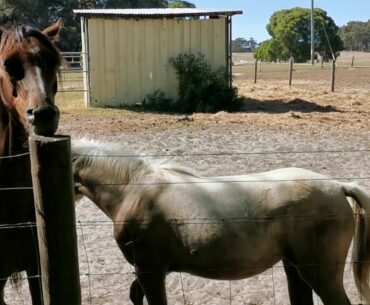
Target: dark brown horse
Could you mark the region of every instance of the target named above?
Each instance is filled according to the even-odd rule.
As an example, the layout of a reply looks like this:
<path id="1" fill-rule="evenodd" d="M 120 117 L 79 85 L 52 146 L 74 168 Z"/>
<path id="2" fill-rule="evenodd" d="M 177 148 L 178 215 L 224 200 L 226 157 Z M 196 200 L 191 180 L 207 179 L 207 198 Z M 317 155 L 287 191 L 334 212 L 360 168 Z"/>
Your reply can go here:
<path id="1" fill-rule="evenodd" d="M 53 135 L 57 129 L 59 118 L 59 110 L 55 105 L 54 98 L 57 91 L 57 74 L 61 61 L 61 57 L 53 42 L 56 38 L 61 27 L 61 22 L 59 21 L 42 31 L 24 25 L 9 29 L 0 28 L 0 242 L 1 246 L 0 255 L 0 305 L 4 305 L 4 286 L 8 278 L 22 271 L 26 271 L 28 277 L 33 305 L 42 304 L 39 276 L 37 239 L 36 231 L 34 226 L 35 216 L 28 149 L 28 137 L 30 133 L 42 135 Z"/>

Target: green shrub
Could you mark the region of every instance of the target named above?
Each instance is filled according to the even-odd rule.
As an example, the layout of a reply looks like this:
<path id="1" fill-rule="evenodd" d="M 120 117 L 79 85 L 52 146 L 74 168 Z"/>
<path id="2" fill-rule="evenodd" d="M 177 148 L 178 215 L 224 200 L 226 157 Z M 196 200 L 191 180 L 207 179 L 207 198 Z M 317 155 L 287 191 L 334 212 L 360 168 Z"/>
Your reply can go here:
<path id="1" fill-rule="evenodd" d="M 230 87 L 230 78 L 225 67 L 220 67 L 214 70 L 211 65 L 202 54 L 183 53 L 176 57 L 169 58 L 169 64 L 175 69 L 178 81 L 178 98 L 175 103 L 175 107 L 178 111 L 187 113 L 196 112 L 214 112 L 222 110 L 233 111 L 240 109 L 241 100 L 238 96 L 236 87 Z"/>
<path id="2" fill-rule="evenodd" d="M 175 103 L 174 99 L 166 97 L 165 93 L 164 92 L 160 90 L 156 90 L 153 94 L 147 94 L 142 104 L 142 107 L 147 110 L 159 111 L 164 112 L 171 112 L 175 111 Z"/>

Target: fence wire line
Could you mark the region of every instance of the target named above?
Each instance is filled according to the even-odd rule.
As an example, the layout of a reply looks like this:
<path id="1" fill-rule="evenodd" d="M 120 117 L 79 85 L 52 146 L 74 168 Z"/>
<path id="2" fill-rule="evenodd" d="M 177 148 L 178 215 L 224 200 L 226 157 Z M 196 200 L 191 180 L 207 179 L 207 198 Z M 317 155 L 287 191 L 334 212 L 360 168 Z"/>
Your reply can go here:
<path id="1" fill-rule="evenodd" d="M 78 154 L 73 154 L 76 156 L 95 158 L 139 158 L 166 157 L 171 158 L 175 157 L 192 156 L 229 156 L 252 155 L 270 155 L 293 154 L 330 154 L 343 153 L 347 154 L 358 153 L 369 153 L 370 149 L 342 149 L 338 150 L 332 149 L 327 150 L 308 150 L 286 151 L 267 151 L 233 152 L 200 152 L 198 153 L 194 152 L 190 153 L 174 154 L 163 153 L 145 154 L 133 154 L 111 155 L 100 155 Z"/>
<path id="2" fill-rule="evenodd" d="M 87 269 L 88 273 L 86 274 L 88 277 L 89 295 L 89 304 L 91 305 L 92 299 L 91 285 L 91 281 L 90 272 L 91 274 L 89 258 L 87 251 L 86 243 L 85 241 L 83 228 L 81 224 L 81 221 L 79 221 L 79 225 L 81 233 L 81 237 L 83 245 L 83 246 L 85 253 L 87 265 Z"/>
<path id="3" fill-rule="evenodd" d="M 350 266 L 354 264 L 358 264 L 363 263 L 367 264 L 369 261 L 360 261 L 350 260 L 352 261 L 337 262 L 330 264 L 309 263 L 301 264 L 293 266 L 285 266 L 278 263 L 274 265 L 262 265 L 250 267 L 240 268 L 210 268 L 196 269 L 199 270 L 209 272 L 222 271 L 229 272 L 235 270 L 249 272 L 254 272 L 258 270 L 264 269 L 264 271 L 271 269 L 283 269 L 288 267 L 293 268 L 300 267 L 298 268 L 316 267 L 320 268 L 322 266 Z M 79 273 L 80 278 L 81 277 L 85 276 L 89 277 L 107 276 L 113 276 L 117 275 L 126 277 L 127 276 L 135 276 L 138 274 L 152 274 L 163 273 L 163 270 L 142 271 L 132 270 L 134 271 L 120 272 L 101 272 L 97 273 L 93 272 L 87 273 Z M 42 275 L 36 275 L 32 276 L 23 276 L 19 278 L 19 280 L 40 279 Z M 173 271 L 169 273 L 177 273 L 181 274 L 185 272 L 179 272 Z M 5 281 L 9 278 L 0 278 L 0 281 Z M 124 261 L 124 257 L 122 253 L 122 258 Z M 261 274 L 264 272 L 260 272 L 257 274 Z M 192 275 L 190 272 L 186 274 Z M 244 279 L 249 278 L 248 276 Z"/>
<path id="4" fill-rule="evenodd" d="M 361 180 L 370 180 L 370 176 L 358 177 L 330 177 L 320 178 L 298 179 L 270 179 L 252 180 L 244 179 L 226 180 L 229 176 L 213 177 L 206 177 L 198 176 L 194 177 L 197 178 L 209 179 L 210 180 L 196 181 L 186 181 L 164 182 L 140 182 L 118 183 L 102 183 L 90 184 L 93 186 L 152 186 L 175 185 L 187 185 L 210 184 L 223 184 L 246 183 L 262 183 L 285 182 L 294 182 L 317 181 L 335 181 L 344 180 L 348 181 Z M 0 191 L 8 191 L 29 190 L 33 190 L 33 187 L 6 187 L 4 188 L 0 188 Z M 212 178 L 221 178 L 218 180 L 212 180 Z M 232 177 L 238 177 L 236 176 L 231 176 Z"/>
<path id="5" fill-rule="evenodd" d="M 74 154 L 77 156 L 96 158 L 131 158 L 162 157 L 166 157 L 171 158 L 176 157 L 191 156 L 189 157 L 198 156 L 229 156 L 252 155 L 271 155 L 294 154 L 335 154 L 339 153 L 342 154 L 365 153 L 369 153 L 370 149 L 330 149 L 328 150 L 308 150 L 286 151 L 262 151 L 232 152 L 200 152 L 198 153 L 194 152 L 190 153 L 172 154 L 165 153 L 143 154 L 133 154 L 111 155 L 100 155 L 78 154 Z M 0 157 L 0 159 L 12 159 L 24 156 L 30 155 L 30 152 L 9 156 L 4 156 Z"/>
<path id="6" fill-rule="evenodd" d="M 287 221 L 287 222 L 308 220 L 310 221 L 321 220 L 330 220 L 332 221 L 337 220 L 352 219 L 358 215 L 354 214 L 350 216 L 335 214 L 323 214 L 317 215 L 314 214 L 310 215 L 300 215 L 302 216 L 293 215 L 260 216 L 242 217 L 216 218 L 178 218 L 180 219 L 170 218 L 163 220 L 171 225 L 199 225 L 230 224 L 247 224 L 266 223 L 274 221 Z M 78 227 L 93 227 L 106 226 L 108 227 L 121 226 L 125 224 L 131 224 L 134 222 L 140 224 L 146 224 L 151 221 L 148 219 L 135 219 L 135 221 L 130 220 L 124 221 L 99 220 L 93 221 L 78 221 Z M 0 225 L 0 229 L 15 229 L 34 228 L 38 226 L 35 222 L 29 222 L 25 223 L 5 224 Z M 370 213 L 361 213 L 360 216 L 368 219 L 370 218 Z"/>
<path id="7" fill-rule="evenodd" d="M 24 153 L 8 156 L 0 156 L 0 160 L 8 159 L 12 159 L 21 157 L 26 156 L 31 154 L 28 152 Z"/>
<path id="8" fill-rule="evenodd" d="M 138 273 L 145 274 L 154 274 L 160 272 L 155 270 L 143 271 L 134 270 L 127 272 L 103 272 L 97 273 L 91 272 L 88 262 L 88 273 L 79 273 L 80 277 L 86 276 L 88 277 L 89 293 L 90 305 L 92 300 L 91 289 L 91 277 L 108 276 L 137 276 Z M 283 265 L 276 264 L 274 265 L 262 265 L 250 267 L 242 268 L 237 268 L 239 272 L 242 271 L 250 272 L 250 271 L 264 269 L 266 270 L 271 269 L 272 291 L 273 304 L 276 304 L 276 296 L 275 279 L 275 275 L 274 270 L 288 267 Z M 337 265 L 352 266 L 353 264 L 364 263 L 368 263 L 365 261 L 359 261 L 353 260 L 351 261 L 346 261 L 341 263 L 325 264 L 325 268 L 329 265 Z M 324 265 L 315 262 L 311 262 L 313 263 L 300 264 L 299 267 L 308 268 L 317 267 L 319 268 Z M 228 272 L 233 270 L 233 268 L 224 267 L 226 268 L 205 268 L 200 270 L 202 270 L 210 272 L 222 270 Z M 87 260 L 89 261 L 88 253 L 86 244 L 84 239 L 84 235 L 82 227 L 83 226 L 81 221 L 79 221 L 79 225 L 81 230 L 82 238 Z M 182 276 L 182 272 L 178 272 L 180 275 L 180 281 L 184 305 L 186 304 L 185 290 L 183 281 Z M 231 305 L 233 299 L 232 295 L 231 282 L 229 279 L 228 283 L 229 297 L 229 304 Z M 35 276 L 21 277 L 20 280 L 26 280 L 34 278 L 41 278 L 40 274 Z M 7 280 L 7 278 L 3 278 L 2 280 Z M 123 254 L 122 257 L 123 260 Z"/>

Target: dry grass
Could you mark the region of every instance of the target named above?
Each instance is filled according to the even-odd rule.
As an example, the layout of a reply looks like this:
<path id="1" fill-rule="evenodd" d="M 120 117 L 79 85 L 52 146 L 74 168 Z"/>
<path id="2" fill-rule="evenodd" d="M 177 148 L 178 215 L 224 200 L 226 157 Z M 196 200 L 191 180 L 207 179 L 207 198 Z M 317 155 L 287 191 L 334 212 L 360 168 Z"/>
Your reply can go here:
<path id="1" fill-rule="evenodd" d="M 77 130 L 84 134 L 93 131 L 98 134 L 115 134 L 121 132 L 132 132 L 148 130 L 160 130 L 182 128 L 204 129 L 217 128 L 238 129 L 253 126 L 272 130 L 298 128 L 304 132 L 317 132 L 343 129 L 343 132 L 350 130 L 368 130 L 370 122 L 370 68 L 338 68 L 336 76 L 336 88 L 334 94 L 330 90 L 330 73 L 328 69 L 321 70 L 319 66 L 307 69 L 296 69 L 293 74 L 293 85 L 288 87 L 288 70 L 282 65 L 274 65 L 272 69 L 263 69 L 258 75 L 258 83 L 254 84 L 254 70 L 245 65 L 240 67 L 234 67 L 235 76 L 234 85 L 238 87 L 240 95 L 245 98 L 243 111 L 238 113 L 195 114 L 188 118 L 180 114 L 154 113 L 122 109 L 85 108 L 83 100 L 83 93 L 59 93 L 57 103 L 62 111 L 61 122 L 61 131 L 66 133 Z M 81 77 L 68 75 L 63 84 L 63 89 L 81 88 Z M 361 54 L 363 59 L 370 58 L 370 53 Z M 351 58 L 351 54 L 347 54 L 342 58 Z"/>

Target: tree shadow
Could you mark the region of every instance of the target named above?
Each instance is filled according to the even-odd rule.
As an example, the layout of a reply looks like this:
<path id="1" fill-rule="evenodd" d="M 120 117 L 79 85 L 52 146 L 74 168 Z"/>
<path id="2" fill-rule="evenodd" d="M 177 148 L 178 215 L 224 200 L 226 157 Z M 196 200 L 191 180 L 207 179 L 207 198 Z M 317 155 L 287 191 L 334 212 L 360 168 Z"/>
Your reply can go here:
<path id="1" fill-rule="evenodd" d="M 245 112 L 250 112 L 279 113 L 285 113 L 293 111 L 304 113 L 317 112 L 342 112 L 331 105 L 322 106 L 312 102 L 297 98 L 287 102 L 283 100 L 272 100 L 266 101 L 249 98 L 245 98 L 243 102 L 242 111 Z"/>

